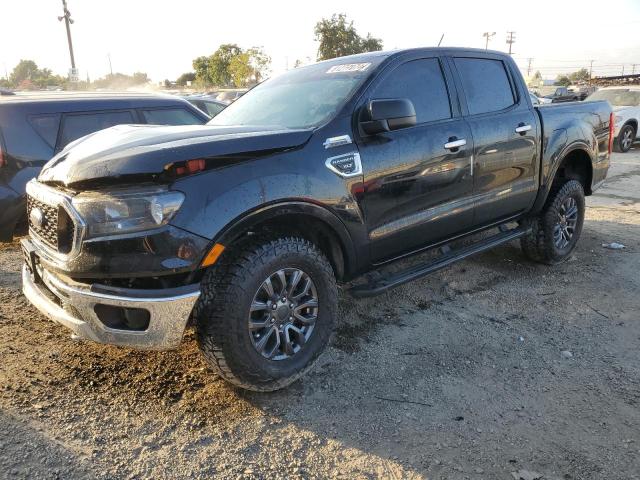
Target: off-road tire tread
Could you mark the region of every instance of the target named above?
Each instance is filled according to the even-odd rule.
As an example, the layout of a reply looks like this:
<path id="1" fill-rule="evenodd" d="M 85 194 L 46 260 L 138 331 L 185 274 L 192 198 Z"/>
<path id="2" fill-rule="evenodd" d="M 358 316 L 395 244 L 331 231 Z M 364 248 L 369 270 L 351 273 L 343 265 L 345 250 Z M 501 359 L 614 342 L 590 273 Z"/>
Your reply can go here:
<path id="1" fill-rule="evenodd" d="M 584 191 L 581 183 L 576 180 L 568 180 L 564 183 L 558 181 L 553 184 L 544 207 L 538 215 L 530 217 L 524 220 L 523 226 L 530 228 L 530 232 L 520 240 L 522 250 L 528 258 L 536 262 L 552 265 L 559 263 L 567 259 L 570 255 L 568 254 L 561 259 L 557 259 L 554 254 L 555 253 L 552 235 L 553 223 L 563 200 L 569 195 L 577 191 L 582 198 L 584 206 Z M 582 225 L 579 231 L 575 233 L 580 236 Z"/>
<path id="2" fill-rule="evenodd" d="M 324 254 L 312 242 L 298 237 L 289 236 L 274 239 L 264 238 L 248 239 L 224 254 L 217 265 L 206 273 L 201 282 L 201 295 L 194 313 L 198 343 L 205 358 L 213 370 L 224 379 L 236 386 L 253 391 L 266 392 L 281 389 L 296 381 L 312 369 L 323 349 L 318 350 L 305 367 L 294 374 L 285 378 L 268 378 L 256 373 L 242 357 L 234 352 L 232 343 L 240 328 L 247 328 L 241 323 L 226 321 L 237 302 L 240 292 L 247 293 L 245 289 L 246 278 L 251 276 L 257 265 L 287 252 L 295 252 L 307 255 L 320 269 L 330 283 L 329 296 L 322 307 L 332 309 L 330 318 L 333 323 L 337 302 L 337 287 L 333 269 Z M 323 346 L 329 342 L 333 329 L 332 323 L 323 331 L 314 330 L 314 334 L 323 334 Z"/>

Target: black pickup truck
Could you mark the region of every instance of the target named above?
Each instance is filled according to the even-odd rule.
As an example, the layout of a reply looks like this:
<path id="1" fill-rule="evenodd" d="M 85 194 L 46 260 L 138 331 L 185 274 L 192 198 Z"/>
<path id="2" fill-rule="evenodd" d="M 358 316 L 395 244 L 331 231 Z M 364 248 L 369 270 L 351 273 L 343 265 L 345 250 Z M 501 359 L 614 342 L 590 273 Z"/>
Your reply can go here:
<path id="1" fill-rule="evenodd" d="M 70 328 L 77 337 L 124 346 L 159 349 L 177 347 L 190 320 L 194 323 L 201 349 L 213 369 L 236 386 L 261 391 L 271 391 L 290 384 L 310 368 L 330 338 L 337 311 L 337 282 L 357 296 L 373 295 L 435 271 L 468 256 L 519 238 L 526 257 L 549 265 L 565 260 L 576 246 L 584 220 L 585 200 L 604 180 L 609 167 L 612 120 L 608 101 L 533 107 L 519 70 L 508 55 L 483 50 L 428 48 L 344 57 L 292 70 L 252 89 L 204 126 L 118 126 L 81 138 L 56 155 L 27 187 L 31 238 L 22 241 L 24 255 L 23 290 L 28 299 L 48 317 Z M 397 263 L 390 263 L 419 252 L 425 253 Z"/>

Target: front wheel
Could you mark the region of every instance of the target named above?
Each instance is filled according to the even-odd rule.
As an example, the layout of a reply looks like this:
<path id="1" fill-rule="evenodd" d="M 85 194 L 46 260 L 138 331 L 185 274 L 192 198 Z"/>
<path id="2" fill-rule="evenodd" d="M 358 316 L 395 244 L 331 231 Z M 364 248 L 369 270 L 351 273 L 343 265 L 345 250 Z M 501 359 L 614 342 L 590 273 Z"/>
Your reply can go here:
<path id="1" fill-rule="evenodd" d="M 255 391 L 272 391 L 288 386 L 309 370 L 328 342 L 332 332 L 337 305 L 337 288 L 332 267 L 326 257 L 315 245 L 304 239 L 295 237 L 286 237 L 270 240 L 255 241 L 237 249 L 217 266 L 206 273 L 202 281 L 202 291 L 195 313 L 198 341 L 206 360 L 216 373 L 236 386 Z"/>
<path id="2" fill-rule="evenodd" d="M 525 254 L 531 259 L 540 263 L 553 264 L 559 263 L 567 259 L 574 249 L 582 231 L 585 213 L 585 202 L 584 191 L 581 183 L 575 180 L 570 180 L 563 184 L 555 185 L 551 191 L 542 212 L 538 215 L 525 220 L 523 225 L 531 229 L 529 233 L 521 238 L 521 246 Z"/>
<path id="3" fill-rule="evenodd" d="M 623 153 L 628 152 L 631 148 L 635 140 L 636 132 L 633 125 L 626 125 L 621 128 L 618 136 L 617 143 L 617 150 Z"/>

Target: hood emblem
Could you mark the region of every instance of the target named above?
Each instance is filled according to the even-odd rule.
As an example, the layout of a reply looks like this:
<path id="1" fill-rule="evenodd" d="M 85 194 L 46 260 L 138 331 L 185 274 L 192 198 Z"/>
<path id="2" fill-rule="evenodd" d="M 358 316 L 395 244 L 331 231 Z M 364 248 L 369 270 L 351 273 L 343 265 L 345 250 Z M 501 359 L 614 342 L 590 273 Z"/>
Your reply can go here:
<path id="1" fill-rule="evenodd" d="M 30 223 L 38 229 L 42 229 L 45 225 L 45 217 L 43 211 L 39 208 L 35 207 L 31 209 L 29 216 Z"/>

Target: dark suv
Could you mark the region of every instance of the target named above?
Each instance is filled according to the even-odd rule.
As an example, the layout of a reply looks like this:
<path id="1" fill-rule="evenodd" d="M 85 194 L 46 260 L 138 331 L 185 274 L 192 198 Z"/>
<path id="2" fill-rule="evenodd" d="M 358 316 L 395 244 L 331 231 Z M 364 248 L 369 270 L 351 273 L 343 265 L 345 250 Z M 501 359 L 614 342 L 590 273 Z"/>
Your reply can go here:
<path id="1" fill-rule="evenodd" d="M 46 162 L 68 144 L 81 137 L 112 126 L 122 124 L 201 125 L 208 121 L 209 117 L 186 101 L 177 97 L 146 94 L 106 94 L 80 93 L 7 95 L 0 100 L 0 241 L 11 241 L 14 231 L 26 225 L 25 185 L 31 179 L 35 177 Z"/>

